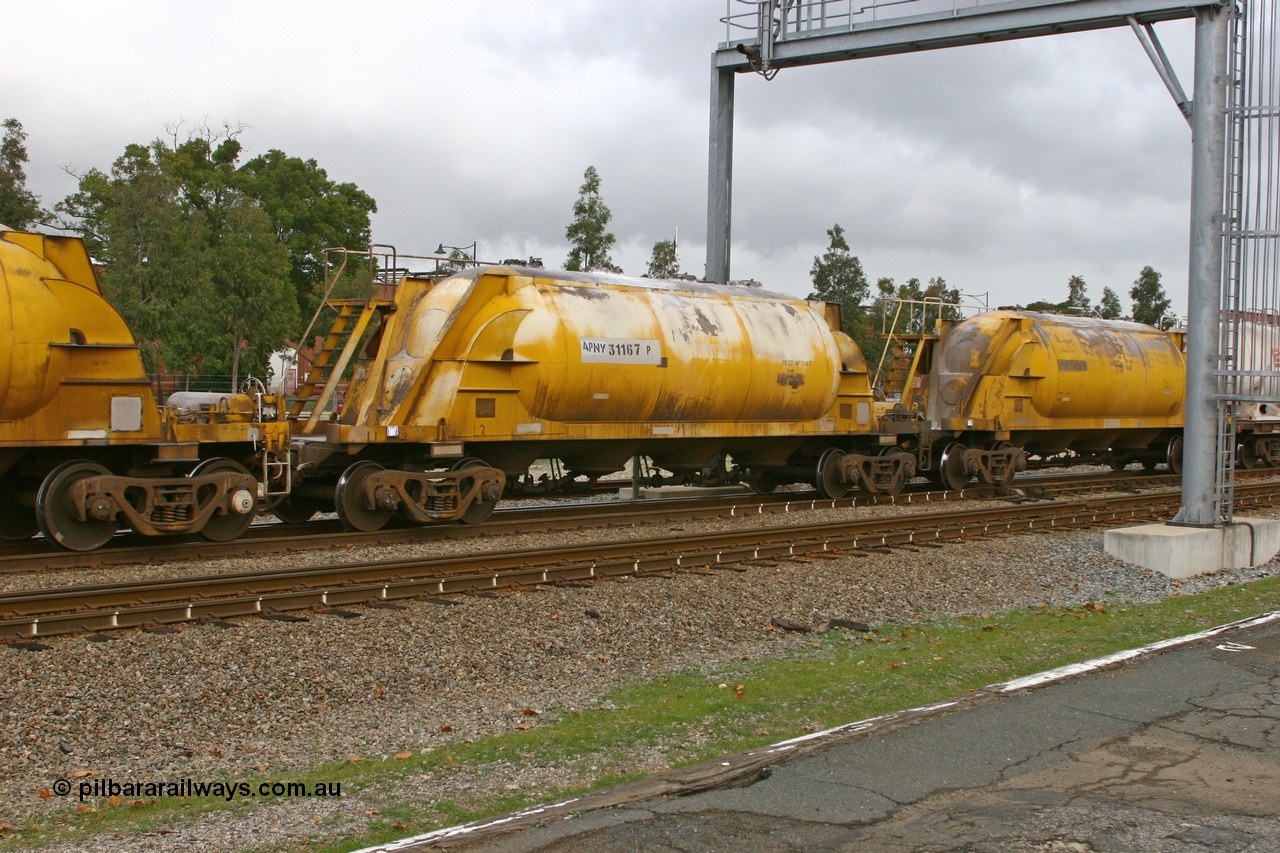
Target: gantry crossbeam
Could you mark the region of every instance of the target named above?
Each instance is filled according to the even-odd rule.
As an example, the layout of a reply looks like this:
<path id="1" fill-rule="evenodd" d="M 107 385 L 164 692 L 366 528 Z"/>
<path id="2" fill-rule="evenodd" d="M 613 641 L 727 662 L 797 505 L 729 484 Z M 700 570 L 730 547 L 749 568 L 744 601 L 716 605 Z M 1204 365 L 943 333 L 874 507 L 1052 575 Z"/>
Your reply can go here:
<path id="1" fill-rule="evenodd" d="M 769 68 L 784 68 L 851 59 L 878 56 L 1132 25 L 1131 18 L 1143 25 L 1194 17 L 1196 7 L 1222 5 L 1214 0 L 1023 0 L 1019 2 L 990 3 L 927 14 L 859 21 L 854 19 L 871 16 L 872 6 L 864 7 L 865 11 L 839 17 L 838 22 L 824 27 L 807 22 L 804 29 L 780 32 L 772 38 Z M 758 70 L 749 49 L 761 47 L 757 32 L 743 29 L 744 38 L 727 40 L 716 49 L 714 66 L 739 72 Z"/>

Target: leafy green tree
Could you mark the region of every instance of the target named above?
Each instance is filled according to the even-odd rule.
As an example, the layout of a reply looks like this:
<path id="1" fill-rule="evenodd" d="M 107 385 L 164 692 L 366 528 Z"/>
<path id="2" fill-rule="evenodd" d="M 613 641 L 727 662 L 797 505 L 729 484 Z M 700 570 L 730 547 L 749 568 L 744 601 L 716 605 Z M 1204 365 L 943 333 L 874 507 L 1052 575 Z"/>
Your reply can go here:
<path id="1" fill-rule="evenodd" d="M 938 307 L 930 307 L 925 311 L 920 313 L 917 321 L 912 323 L 912 331 L 918 333 L 932 333 L 934 319 L 960 320 L 963 316 L 958 306 L 961 294 L 957 288 L 948 288 L 944 279 L 940 277 L 930 278 L 927 286 L 921 287 L 919 280 L 914 278 L 908 280 L 904 297 L 927 303 L 938 303 Z"/>
<path id="2" fill-rule="evenodd" d="M 26 188 L 25 163 L 29 162 L 25 145 L 26 135 L 20 122 L 14 118 L 8 118 L 3 121 L 3 136 L 0 140 L 0 223 L 14 229 L 24 230 L 48 218 L 48 214 L 41 208 L 39 198 Z"/>
<path id="3" fill-rule="evenodd" d="M 880 277 L 876 282 L 876 297 L 872 306 L 871 313 L 877 320 L 877 331 L 890 332 L 894 321 L 895 315 L 900 314 L 894 301 L 897 291 L 894 279 L 890 277 Z"/>
<path id="4" fill-rule="evenodd" d="M 672 279 L 680 274 L 680 265 L 675 240 L 661 240 L 654 244 L 646 275 L 651 278 Z"/>
<path id="5" fill-rule="evenodd" d="M 918 330 L 924 333 L 932 333 L 935 319 L 954 320 L 964 319 L 959 305 L 962 297 L 958 288 L 949 288 L 943 277 L 939 276 L 929 279 L 929 283 L 920 294 L 923 301 L 940 303 L 940 307 L 927 309 L 922 315 L 923 327 Z"/>
<path id="6" fill-rule="evenodd" d="M 223 227 L 217 250 L 213 255 L 212 277 L 214 285 L 208 313 L 213 322 L 203 338 L 210 352 L 221 354 L 224 366 L 226 353 L 231 353 L 229 370 L 224 367 L 216 372 L 231 372 L 233 387 L 237 387 L 243 367 L 263 377 L 271 355 L 289 335 L 298 331 L 298 314 L 294 290 L 289 280 L 290 262 L 288 249 L 276 239 L 268 215 L 250 200 L 241 198 L 225 206 Z"/>
<path id="7" fill-rule="evenodd" d="M 1086 283 L 1083 277 L 1078 275 L 1072 275 L 1068 281 L 1068 297 L 1066 305 L 1069 309 L 1088 310 L 1090 306 L 1089 300 L 1086 294 Z"/>
<path id="8" fill-rule="evenodd" d="M 932 333 L 937 319 L 962 319 L 959 307 L 960 294 L 957 288 L 949 288 L 942 277 L 930 278 L 928 285 L 923 285 L 918 278 L 909 278 L 905 284 L 896 285 L 894 279 L 882 276 L 876 283 L 877 297 L 869 313 L 868 326 L 875 335 L 865 341 L 858 339 L 871 368 L 882 365 L 888 343 L 887 335 L 908 336 Z"/>
<path id="9" fill-rule="evenodd" d="M 859 259 L 851 253 L 843 228 L 838 223 L 826 231 L 830 243 L 822 256 L 814 257 L 810 272 L 813 288 L 807 298 L 838 304 L 841 310 L 842 329 L 853 338 L 867 359 L 874 364 L 884 349 L 884 341 L 881 336 L 882 316 L 867 304 L 870 293 L 870 284 Z"/>
<path id="10" fill-rule="evenodd" d="M 960 310 L 956 307 L 959 303 L 961 296 L 958 288 L 949 288 L 941 276 L 929 279 L 929 285 L 923 290 L 924 299 L 935 299 L 945 304 L 942 314 L 945 319 L 961 319 Z"/>
<path id="11" fill-rule="evenodd" d="M 1025 305 L 1027 311 L 1047 311 L 1063 313 L 1081 313 L 1090 309 L 1089 301 L 1086 294 L 1086 284 L 1083 277 L 1077 275 L 1069 277 L 1068 284 L 1068 298 L 1062 302 L 1052 302 L 1045 300 L 1038 300 Z"/>
<path id="12" fill-rule="evenodd" d="M 594 268 L 613 268 L 613 262 L 609 252 L 617 240 L 607 229 L 613 215 L 600 197 L 601 178 L 594 166 L 588 166 L 584 174 L 584 182 L 579 189 L 579 196 L 573 206 L 573 220 L 567 228 L 565 233 L 571 249 L 565 264 L 565 270 L 578 271 Z"/>
<path id="13" fill-rule="evenodd" d="M 140 346 L 147 370 L 157 370 L 166 365 L 185 371 L 190 365 L 191 318 L 204 319 L 204 303 L 212 289 L 207 228 L 203 215 L 192 215 L 182 207 L 179 181 L 161 167 L 163 142 L 149 146 L 130 144 L 108 174 L 93 168 L 79 178 L 79 191 L 60 202 L 57 210 L 80 221 L 79 229 L 91 254 L 104 264 L 100 277 L 104 293 L 128 322 Z"/>
<path id="14" fill-rule="evenodd" d="M 876 297 L 868 307 L 865 340 L 857 341 L 868 363 L 873 369 L 879 362 L 886 346 L 885 336 L 895 331 L 902 332 L 905 328 L 904 314 L 898 310 L 898 304 L 894 301 L 896 290 L 894 279 L 890 277 L 882 277 L 876 280 Z"/>
<path id="15" fill-rule="evenodd" d="M 476 260 L 466 252 L 461 249 L 453 248 L 449 253 L 446 260 L 438 262 L 436 268 L 433 273 L 440 276 L 447 276 L 461 271 L 469 266 L 466 262 Z"/>
<path id="16" fill-rule="evenodd" d="M 1104 287 L 1100 303 L 1095 308 L 1096 313 L 1101 317 L 1105 319 L 1116 319 L 1121 317 L 1123 313 L 1123 309 L 1118 295 L 1109 287 Z"/>
<path id="17" fill-rule="evenodd" d="M 1029 303 L 1025 306 L 1025 310 L 1029 311 L 1046 312 L 1065 312 L 1068 303 L 1056 303 L 1043 300 L 1038 300 Z"/>
<path id="18" fill-rule="evenodd" d="M 234 385 L 243 371 L 265 375 L 270 353 L 300 328 L 296 294 L 290 280 L 289 255 L 262 203 L 243 190 L 236 165 L 241 149 L 231 128 L 219 134 L 203 130 L 183 142 L 158 140 L 147 146 L 131 144 L 107 173 L 93 168 L 80 177 L 79 190 L 59 204 L 60 212 L 75 219 L 92 253 L 104 261 L 103 287 L 139 337 L 148 370 L 166 369 L 232 375 Z"/>
<path id="19" fill-rule="evenodd" d="M 271 149 L 265 154 L 251 159 L 237 170 L 237 184 L 247 196 L 256 200 L 267 215 L 278 240 L 287 247 L 290 261 L 289 276 L 302 316 L 309 318 L 318 304 L 324 280 L 324 249 L 334 247 L 367 251 L 371 241 L 370 216 L 378 211 L 375 200 L 354 184 L 334 182 L 315 160 L 292 157 L 277 149 Z"/>
<path id="20" fill-rule="evenodd" d="M 202 213 L 210 229 L 211 240 L 216 243 L 224 232 L 228 208 L 234 199 L 240 196 L 236 187 L 236 164 L 241 152 L 241 144 L 235 137 L 236 130 L 228 128 L 221 132 L 202 127 L 181 144 L 175 140 L 172 147 L 165 146 L 157 151 L 158 163 L 178 181 L 179 196 L 186 210 Z"/>
<path id="21" fill-rule="evenodd" d="M 1143 323 L 1161 328 L 1170 328 L 1173 323 L 1172 319 L 1164 317 L 1171 305 L 1171 301 L 1166 295 L 1161 284 L 1161 274 L 1149 266 L 1145 266 L 1135 280 L 1129 293 L 1133 307 L 1133 318 L 1136 322 Z"/>
<path id="22" fill-rule="evenodd" d="M 838 223 L 826 231 L 830 242 L 825 253 L 819 257 L 814 257 L 810 272 L 813 288 L 807 298 L 837 304 L 841 307 L 843 330 L 857 339 L 866 336 L 866 319 L 863 304 L 869 295 L 870 288 L 868 280 L 859 259 L 851 253 L 842 228 Z"/>

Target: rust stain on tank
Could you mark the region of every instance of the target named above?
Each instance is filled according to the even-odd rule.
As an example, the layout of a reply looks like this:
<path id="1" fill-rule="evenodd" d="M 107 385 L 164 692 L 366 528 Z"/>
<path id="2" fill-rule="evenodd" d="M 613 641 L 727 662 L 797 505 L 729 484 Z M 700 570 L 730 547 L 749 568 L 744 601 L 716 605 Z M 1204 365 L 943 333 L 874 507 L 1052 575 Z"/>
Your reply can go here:
<path id="1" fill-rule="evenodd" d="M 698 325 L 702 332 L 710 336 L 718 336 L 720 331 L 718 327 L 711 318 L 708 317 L 700 308 L 695 306 L 694 311 L 694 315 Z"/>

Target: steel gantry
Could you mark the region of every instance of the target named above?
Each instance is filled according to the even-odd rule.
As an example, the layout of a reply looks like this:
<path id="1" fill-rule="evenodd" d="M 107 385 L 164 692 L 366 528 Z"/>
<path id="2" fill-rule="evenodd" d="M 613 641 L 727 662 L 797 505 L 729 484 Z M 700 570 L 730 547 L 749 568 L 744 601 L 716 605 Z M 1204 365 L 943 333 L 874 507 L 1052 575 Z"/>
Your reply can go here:
<path id="1" fill-rule="evenodd" d="M 1174 523 L 1208 528 L 1230 520 L 1230 467 L 1236 460 L 1230 425 L 1247 387 L 1252 402 L 1278 405 L 1276 371 L 1280 366 L 1280 347 L 1248 361 L 1234 352 L 1244 337 L 1228 323 L 1233 318 L 1264 316 L 1279 328 L 1280 259 L 1276 219 L 1280 204 L 1277 145 L 1276 20 L 1276 0 L 1126 0 L 1020 0 L 998 3 L 948 0 L 726 0 L 726 39 L 713 53 L 706 279 L 727 282 L 730 266 L 734 84 L 736 74 L 756 72 L 770 79 L 782 68 L 1115 27 L 1131 27 L 1192 130 L 1192 173 L 1187 354 L 1188 378 L 1182 507 Z M 1156 23 L 1195 17 L 1194 101 L 1187 97 L 1155 33 Z M 1264 84 L 1250 87 L 1244 79 L 1250 69 Z"/>

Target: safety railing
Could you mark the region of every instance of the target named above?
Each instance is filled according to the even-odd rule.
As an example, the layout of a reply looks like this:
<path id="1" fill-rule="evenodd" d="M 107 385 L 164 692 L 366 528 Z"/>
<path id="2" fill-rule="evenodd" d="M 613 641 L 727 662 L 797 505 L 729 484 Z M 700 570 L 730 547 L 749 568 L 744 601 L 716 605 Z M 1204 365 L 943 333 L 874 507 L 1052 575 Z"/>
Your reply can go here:
<path id="1" fill-rule="evenodd" d="M 920 341 L 927 336 L 934 335 L 940 320 L 956 321 L 990 310 L 986 304 L 950 302 L 937 298 L 912 299 L 890 297 L 877 300 L 872 310 L 879 313 L 881 321 L 881 336 L 885 342 L 872 382 L 874 387 L 891 394 L 902 387 Z"/>
<path id="2" fill-rule="evenodd" d="M 962 10 L 988 5 L 976 0 L 847 0 L 726 0 L 726 14 L 720 21 L 726 25 L 725 42 L 754 40 L 762 44 L 767 40 L 773 42 L 850 30 L 863 23 L 920 15 L 957 14 Z"/>

